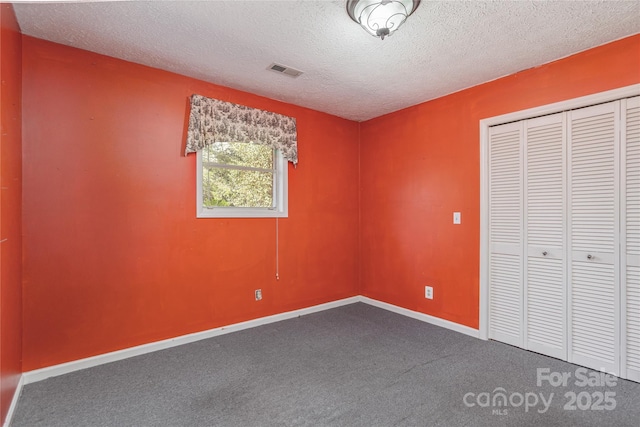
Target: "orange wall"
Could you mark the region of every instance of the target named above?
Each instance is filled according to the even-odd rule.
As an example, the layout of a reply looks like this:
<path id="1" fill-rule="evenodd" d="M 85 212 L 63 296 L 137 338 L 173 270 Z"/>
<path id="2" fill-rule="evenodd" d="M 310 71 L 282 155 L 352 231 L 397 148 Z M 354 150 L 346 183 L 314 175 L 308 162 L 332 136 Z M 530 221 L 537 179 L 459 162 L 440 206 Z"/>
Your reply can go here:
<path id="1" fill-rule="evenodd" d="M 358 271 L 358 124 L 333 116 L 132 63 L 24 36 L 23 40 L 24 118 L 24 366 L 25 371 L 229 324 L 357 295 Z M 289 165 L 289 218 L 280 220 L 280 281 L 275 280 L 275 219 L 195 219 L 195 155 L 183 156 L 189 97 L 192 92 L 291 116 L 297 119 L 300 163 L 296 169 Z M 263 301 L 254 302 L 254 289 L 263 289 Z"/>
<path id="2" fill-rule="evenodd" d="M 361 294 L 370 297 L 476 328 L 479 322 L 479 216 L 480 196 L 479 120 L 485 118 L 621 87 L 640 82 L 640 35 L 635 35 L 576 55 L 365 122 L 361 124 Z M 434 286 L 434 300 L 425 300 L 424 285 Z M 462 215 L 462 225 L 452 225 L 452 213 L 459 210 Z"/>
<path id="3" fill-rule="evenodd" d="M 22 279 L 21 180 L 22 182 L 21 159 L 22 142 L 21 125 L 21 34 L 11 4 L 0 4 L 0 18 L 1 22 L 0 39 L 0 96 L 1 104 L 0 171 L 0 260 L 0 424 L 4 423 L 7 412 L 15 391 L 21 369 L 22 347 L 22 303 L 21 299 Z"/>

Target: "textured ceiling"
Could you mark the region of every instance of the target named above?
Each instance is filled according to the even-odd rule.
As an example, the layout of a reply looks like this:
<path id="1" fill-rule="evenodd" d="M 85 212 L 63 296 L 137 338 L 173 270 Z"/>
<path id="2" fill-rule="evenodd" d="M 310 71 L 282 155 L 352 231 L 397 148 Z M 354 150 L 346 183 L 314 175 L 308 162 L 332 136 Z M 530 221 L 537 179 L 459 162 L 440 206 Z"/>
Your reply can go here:
<path id="1" fill-rule="evenodd" d="M 640 32 L 640 1 L 422 1 L 420 7 L 394 35 L 382 41 L 369 35 L 347 16 L 344 1 L 135 1 L 60 3 L 19 3 L 14 6 L 23 33 L 29 35 L 170 71 L 359 121 L 368 119 L 554 60 L 614 40 Z M 296 79 L 265 70 L 273 62 L 300 69 L 305 73 Z"/>

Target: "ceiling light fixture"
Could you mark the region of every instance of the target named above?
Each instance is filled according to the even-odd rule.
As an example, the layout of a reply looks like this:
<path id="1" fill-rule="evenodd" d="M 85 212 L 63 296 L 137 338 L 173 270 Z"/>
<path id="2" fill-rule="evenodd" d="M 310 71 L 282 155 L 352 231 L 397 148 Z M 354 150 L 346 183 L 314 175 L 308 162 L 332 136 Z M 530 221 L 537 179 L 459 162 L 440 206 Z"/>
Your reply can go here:
<path id="1" fill-rule="evenodd" d="M 419 6 L 421 0 L 347 0 L 347 12 L 352 19 L 363 27 L 368 32 L 374 36 L 379 37 L 383 40 L 387 36 L 392 35 Z"/>

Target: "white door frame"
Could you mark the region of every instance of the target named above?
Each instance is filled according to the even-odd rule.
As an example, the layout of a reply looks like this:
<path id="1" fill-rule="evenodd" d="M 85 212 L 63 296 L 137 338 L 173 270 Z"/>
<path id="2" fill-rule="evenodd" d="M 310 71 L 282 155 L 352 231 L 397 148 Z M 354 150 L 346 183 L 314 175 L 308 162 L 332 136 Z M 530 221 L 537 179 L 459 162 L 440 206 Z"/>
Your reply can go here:
<path id="1" fill-rule="evenodd" d="M 489 236 L 488 169 L 488 153 L 489 127 L 497 125 L 530 118 L 588 106 L 634 96 L 640 95 L 640 83 L 628 86 L 559 102 L 497 116 L 480 120 L 480 250 L 480 277 L 479 338 L 487 340 L 489 327 L 489 289 L 488 284 Z"/>

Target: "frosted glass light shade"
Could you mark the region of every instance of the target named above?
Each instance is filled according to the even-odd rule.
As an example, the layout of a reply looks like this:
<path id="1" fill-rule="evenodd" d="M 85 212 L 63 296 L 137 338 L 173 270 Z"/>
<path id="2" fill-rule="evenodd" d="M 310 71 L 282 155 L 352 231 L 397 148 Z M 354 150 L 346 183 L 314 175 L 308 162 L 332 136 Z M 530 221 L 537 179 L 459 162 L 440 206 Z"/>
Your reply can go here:
<path id="1" fill-rule="evenodd" d="M 372 35 L 382 39 L 394 33 L 416 9 L 420 3 L 420 0 L 347 0 L 347 11 L 350 17 Z"/>

